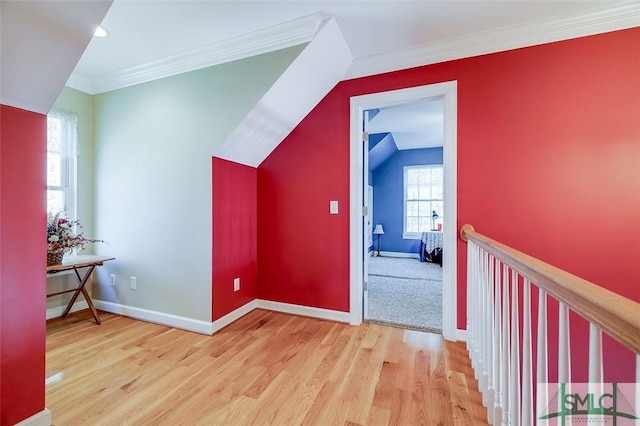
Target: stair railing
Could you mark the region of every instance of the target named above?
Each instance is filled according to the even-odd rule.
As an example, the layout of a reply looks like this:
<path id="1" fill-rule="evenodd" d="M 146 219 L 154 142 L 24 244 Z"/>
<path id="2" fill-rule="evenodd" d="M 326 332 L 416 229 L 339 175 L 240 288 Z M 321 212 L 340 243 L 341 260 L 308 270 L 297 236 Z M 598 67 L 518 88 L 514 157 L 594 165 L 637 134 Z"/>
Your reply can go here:
<path id="1" fill-rule="evenodd" d="M 548 297 L 558 300 L 558 370 L 557 381 L 571 387 L 571 360 L 569 310 L 589 321 L 588 381 L 591 385 L 603 382 L 602 332 L 606 333 L 636 354 L 635 383 L 640 382 L 640 304 L 507 246 L 476 232 L 471 225 L 467 224 L 460 228 L 460 237 L 468 243 L 467 262 L 467 347 L 487 412 L 489 423 L 493 425 L 533 425 L 541 423 L 534 410 L 537 405 L 548 403 L 550 395 L 558 407 L 555 417 L 572 414 L 562 407 L 563 402 L 554 400 L 553 389 L 549 389 Z M 601 421 L 604 412 L 590 411 L 586 416 L 597 423 L 596 414 Z M 537 309 L 537 322 L 535 337 L 531 311 Z M 537 287 L 538 298 L 537 303 L 531 300 L 532 286 Z M 636 394 L 635 406 L 640 413 L 640 397 Z M 534 366 L 532 352 L 535 346 L 536 361 Z"/>

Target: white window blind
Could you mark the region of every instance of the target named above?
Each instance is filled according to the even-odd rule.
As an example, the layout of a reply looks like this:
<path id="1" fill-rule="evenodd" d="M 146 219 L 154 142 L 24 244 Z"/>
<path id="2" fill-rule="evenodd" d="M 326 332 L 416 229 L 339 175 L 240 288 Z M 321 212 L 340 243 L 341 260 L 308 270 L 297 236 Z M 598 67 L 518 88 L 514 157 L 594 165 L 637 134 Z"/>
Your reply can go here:
<path id="1" fill-rule="evenodd" d="M 48 115 L 47 120 L 47 212 L 56 213 L 66 209 L 69 216 L 75 218 L 76 202 L 76 173 L 77 141 L 77 116 L 73 113 L 57 109 L 53 109 Z"/>
<path id="2" fill-rule="evenodd" d="M 443 169 L 442 165 L 428 165 L 423 166 L 404 166 L 404 232 L 403 236 L 406 238 L 420 238 L 421 233 L 435 228 L 438 223 L 442 223 L 443 209 Z M 433 219 L 432 217 L 434 210 L 438 216 L 438 219 Z"/>

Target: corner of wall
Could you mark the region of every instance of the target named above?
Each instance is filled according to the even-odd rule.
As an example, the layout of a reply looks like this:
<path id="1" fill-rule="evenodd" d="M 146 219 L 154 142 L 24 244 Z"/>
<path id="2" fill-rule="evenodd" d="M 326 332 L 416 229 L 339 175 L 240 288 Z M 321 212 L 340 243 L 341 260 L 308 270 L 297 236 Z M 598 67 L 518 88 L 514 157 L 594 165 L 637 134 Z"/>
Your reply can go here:
<path id="1" fill-rule="evenodd" d="M 46 226 L 46 216 L 43 193 L 46 182 L 44 166 L 46 153 L 46 115 L 0 105 L 0 191 L 2 195 L 0 209 L 2 220 L 0 224 L 0 290 L 2 294 L 0 301 L 0 337 L 2 349 L 0 353 L 0 424 L 14 424 L 44 409 L 45 401 L 45 330 L 44 313 L 46 308 L 45 293 L 46 278 L 43 270 L 36 266 L 45 264 L 46 243 L 43 237 Z"/>
<path id="2" fill-rule="evenodd" d="M 257 169 L 213 156 L 212 161 L 212 310 L 212 321 L 219 319 L 242 306 L 257 298 Z"/>

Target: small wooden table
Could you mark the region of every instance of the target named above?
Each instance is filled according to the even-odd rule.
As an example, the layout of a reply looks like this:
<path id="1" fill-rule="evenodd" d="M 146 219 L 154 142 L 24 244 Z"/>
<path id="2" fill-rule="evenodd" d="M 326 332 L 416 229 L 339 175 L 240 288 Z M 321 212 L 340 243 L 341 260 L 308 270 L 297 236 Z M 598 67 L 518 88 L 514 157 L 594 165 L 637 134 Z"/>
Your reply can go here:
<path id="1" fill-rule="evenodd" d="M 78 284 L 77 288 L 58 292 L 46 295 L 50 297 L 66 293 L 75 292 L 63 312 L 62 317 L 66 317 L 81 292 L 82 292 L 97 324 L 101 324 L 100 318 L 90 296 L 85 288 L 87 282 L 96 267 L 103 265 L 105 261 L 115 260 L 115 257 L 110 257 L 91 255 L 81 255 L 67 258 L 60 264 L 47 266 L 47 275 L 49 276 L 63 271 L 74 270 L 76 280 Z M 78 269 L 87 268 L 82 277 Z"/>

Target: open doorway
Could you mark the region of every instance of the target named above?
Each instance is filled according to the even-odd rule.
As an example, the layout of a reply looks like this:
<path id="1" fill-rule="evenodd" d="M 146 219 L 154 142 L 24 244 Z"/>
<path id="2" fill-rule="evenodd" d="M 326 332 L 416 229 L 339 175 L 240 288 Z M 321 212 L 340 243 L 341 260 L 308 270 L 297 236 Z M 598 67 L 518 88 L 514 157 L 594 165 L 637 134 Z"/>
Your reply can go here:
<path id="1" fill-rule="evenodd" d="M 367 214 L 367 209 L 363 209 L 368 178 L 365 172 L 368 159 L 364 154 L 368 151 L 368 143 L 364 144 L 362 128 L 365 111 L 438 98 L 442 99 L 445 113 L 443 130 L 444 134 L 442 152 L 444 171 L 443 183 L 444 191 L 443 198 L 444 204 L 442 218 L 443 233 L 442 298 L 442 332 L 445 339 L 456 340 L 456 216 L 456 82 L 448 82 L 438 84 L 351 97 L 351 186 L 350 243 L 351 251 L 350 274 L 351 302 L 350 307 L 351 323 L 356 324 L 362 322 L 365 304 L 368 297 L 365 278 L 368 267 L 369 248 L 365 242 L 370 240 L 365 234 L 366 225 L 371 219 Z M 375 228 L 377 220 L 374 216 L 372 221 Z M 379 198 L 374 189 L 374 199 Z"/>
<path id="2" fill-rule="evenodd" d="M 365 111 L 365 120 L 369 119 L 367 129 L 368 145 L 363 178 L 370 192 L 378 193 L 375 204 L 371 195 L 366 198 L 368 215 L 365 239 L 371 244 L 370 228 L 372 223 L 377 245 L 364 260 L 364 279 L 367 295 L 363 316 L 366 321 L 442 334 L 442 263 L 438 254 L 442 253 L 442 229 L 444 212 L 443 179 L 444 97 L 438 96 L 431 98 Z"/>

